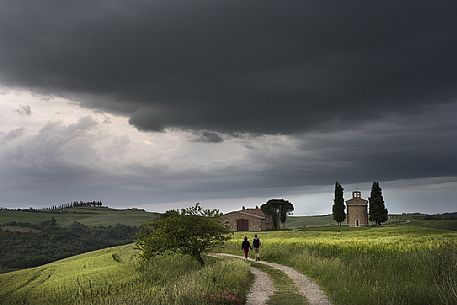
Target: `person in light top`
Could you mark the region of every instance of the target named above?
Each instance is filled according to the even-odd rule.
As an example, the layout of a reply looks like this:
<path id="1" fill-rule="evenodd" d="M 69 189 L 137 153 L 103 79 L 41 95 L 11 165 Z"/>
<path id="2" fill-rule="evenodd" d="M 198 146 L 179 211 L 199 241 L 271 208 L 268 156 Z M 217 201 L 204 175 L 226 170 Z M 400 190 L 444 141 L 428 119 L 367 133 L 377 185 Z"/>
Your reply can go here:
<path id="1" fill-rule="evenodd" d="M 257 235 L 254 236 L 253 243 L 253 250 L 255 255 L 255 259 L 256 261 L 260 261 L 260 254 L 259 249 L 261 244 L 260 240 Z"/>

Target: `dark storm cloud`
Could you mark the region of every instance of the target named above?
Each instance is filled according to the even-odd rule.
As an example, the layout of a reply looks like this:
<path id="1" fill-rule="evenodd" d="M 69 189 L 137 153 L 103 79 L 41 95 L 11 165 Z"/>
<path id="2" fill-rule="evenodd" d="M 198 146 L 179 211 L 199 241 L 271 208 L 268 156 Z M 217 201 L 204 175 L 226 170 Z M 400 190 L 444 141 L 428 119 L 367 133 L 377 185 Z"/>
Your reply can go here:
<path id="1" fill-rule="evenodd" d="M 364 123 L 360 128 L 328 133 L 308 133 L 297 136 L 299 153 L 295 152 L 288 155 L 269 157 L 261 156 L 266 164 L 272 164 L 259 176 L 264 180 L 257 182 L 265 187 L 270 186 L 292 187 L 309 184 L 326 185 L 330 184 L 334 181 L 341 181 L 345 183 L 357 183 L 367 181 L 390 181 L 400 179 L 412 179 L 420 177 L 457 177 L 457 123 L 455 119 L 457 111 L 457 102 L 446 106 L 430 108 L 428 112 L 409 116 L 407 121 L 403 116 L 398 116 L 368 124 Z"/>
<path id="2" fill-rule="evenodd" d="M 19 105 L 18 109 L 15 110 L 15 112 L 20 114 L 21 115 L 30 116 L 32 115 L 32 111 L 30 106 L 28 105 Z"/>
<path id="3" fill-rule="evenodd" d="M 142 173 L 145 177 L 154 175 L 162 181 L 174 181 L 170 186 L 174 191 L 165 191 L 165 187 L 157 192 L 165 192 L 159 198 L 167 198 L 171 201 L 192 198 L 214 198 L 279 196 L 294 189 L 303 191 L 306 187 L 331 186 L 337 181 L 341 181 L 344 185 L 379 181 L 383 182 L 404 179 L 415 179 L 419 177 L 457 177 L 457 163 L 455 159 L 457 152 L 457 122 L 455 118 L 457 102 L 449 106 L 430 109 L 425 113 L 411 115 L 407 122 L 400 116 L 386 120 L 363 124 L 364 128 L 324 133 L 304 133 L 294 135 L 292 142 L 267 138 L 263 144 L 261 139 L 228 139 L 241 142 L 249 149 L 241 163 L 232 164 L 226 168 L 203 171 L 196 169 L 176 173 L 161 169 L 159 178 L 155 168 L 148 169 L 139 164 L 132 171 Z"/>
<path id="4" fill-rule="evenodd" d="M 304 131 L 347 128 L 366 120 L 393 113 L 407 114 L 424 110 L 424 105 L 432 103 L 446 103 L 456 98 L 457 68 L 457 17 L 457 1 L 389 1 L 377 2 L 355 1 L 210 1 L 87 1 L 64 2 L 51 0 L 35 1 L 4 1 L 0 3 L 0 80 L 3 85 L 27 87 L 36 91 L 74 97 L 84 105 L 128 115 L 131 123 L 140 129 L 159 131 L 169 127 L 230 133 L 299 133 Z"/>
<path id="5" fill-rule="evenodd" d="M 279 196 L 291 189 L 302 189 L 310 185 L 332 185 L 337 179 L 344 184 L 372 181 L 457 176 L 457 127 L 455 118 L 457 114 L 457 32 L 457 1 L 385 1 L 381 2 L 351 1 L 248 1 L 178 0 L 136 1 L 104 0 L 56 1 L 0 0 L 0 86 L 27 88 L 37 94 L 60 95 L 76 100 L 84 106 L 128 116 L 130 123 L 140 130 L 163 131 L 176 128 L 190 130 L 189 141 L 211 143 L 212 151 L 243 142 L 245 146 L 234 163 L 208 157 L 208 164 L 202 167 L 192 163 L 193 154 L 206 154 L 209 147 L 191 142 L 184 161 L 171 159 L 163 164 L 132 160 L 124 170 L 109 170 L 112 157 L 128 153 L 129 138 L 121 135 L 100 152 L 96 120 L 87 117 L 68 125 L 48 123 L 30 138 L 19 125 L 0 132 L 0 191 L 7 200 L 18 202 L 60 200 L 103 198 L 119 203 L 150 202 L 154 203 L 205 198 L 222 198 Z M 274 137 L 264 134 L 287 134 L 291 137 Z M 25 107 L 19 113 L 32 114 Z"/>
<path id="6" fill-rule="evenodd" d="M 224 141 L 224 139 L 219 133 L 208 131 L 202 131 L 195 134 L 194 133 L 194 137 L 191 138 L 191 141 L 197 142 L 212 143 L 220 143 Z"/>

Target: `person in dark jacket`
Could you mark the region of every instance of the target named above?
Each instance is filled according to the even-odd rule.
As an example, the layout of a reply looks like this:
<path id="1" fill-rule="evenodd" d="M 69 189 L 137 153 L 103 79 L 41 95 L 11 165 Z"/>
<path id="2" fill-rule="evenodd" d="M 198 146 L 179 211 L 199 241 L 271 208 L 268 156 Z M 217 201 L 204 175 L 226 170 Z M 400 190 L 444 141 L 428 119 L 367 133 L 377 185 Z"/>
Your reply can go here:
<path id="1" fill-rule="evenodd" d="M 252 248 L 249 241 L 248 242 L 248 238 L 245 236 L 241 246 L 242 250 L 243 248 L 245 259 L 249 258 L 248 257 L 248 254 L 250 249 L 252 249 Z"/>
<path id="2" fill-rule="evenodd" d="M 259 249 L 261 244 L 260 240 L 257 235 L 254 236 L 253 243 L 253 250 L 255 255 L 255 259 L 256 261 L 260 261 L 260 254 Z"/>

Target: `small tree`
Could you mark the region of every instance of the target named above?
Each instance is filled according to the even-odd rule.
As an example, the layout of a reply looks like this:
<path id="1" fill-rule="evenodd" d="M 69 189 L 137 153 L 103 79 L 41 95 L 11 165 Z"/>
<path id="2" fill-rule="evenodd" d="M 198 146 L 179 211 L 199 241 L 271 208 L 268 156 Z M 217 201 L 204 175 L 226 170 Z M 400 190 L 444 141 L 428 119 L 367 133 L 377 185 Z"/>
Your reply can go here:
<path id="1" fill-rule="evenodd" d="M 345 208 L 343 193 L 343 189 L 339 182 L 336 182 L 335 187 L 334 204 L 332 207 L 333 218 L 341 227 L 341 223 L 346 219 Z"/>
<path id="2" fill-rule="evenodd" d="M 228 229 L 222 222 L 220 218 L 221 215 L 218 210 L 204 210 L 197 204 L 193 207 L 179 211 L 173 210 L 168 211 L 159 218 L 152 222 L 144 226 L 138 235 L 136 242 L 136 246 L 141 250 L 141 258 L 147 260 L 155 256 L 170 253 L 180 253 L 194 257 L 201 265 L 204 265 L 202 254 L 212 247 L 217 245 L 221 245 L 227 240 L 231 238 L 231 233 Z"/>
<path id="3" fill-rule="evenodd" d="M 369 200 L 369 220 L 376 223 L 377 225 L 381 225 L 381 223 L 388 220 L 388 211 L 385 207 L 381 189 L 378 182 L 373 182 L 373 183 Z"/>

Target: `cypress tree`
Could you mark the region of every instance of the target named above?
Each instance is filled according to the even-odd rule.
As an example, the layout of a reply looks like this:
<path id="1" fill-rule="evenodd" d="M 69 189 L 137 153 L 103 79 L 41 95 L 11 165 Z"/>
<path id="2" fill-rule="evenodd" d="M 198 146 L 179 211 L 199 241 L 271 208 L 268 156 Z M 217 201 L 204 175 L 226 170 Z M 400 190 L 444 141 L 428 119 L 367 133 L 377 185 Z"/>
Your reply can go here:
<path id="1" fill-rule="evenodd" d="M 341 223 L 346 219 L 345 208 L 343 193 L 343 189 L 339 182 L 336 182 L 335 185 L 334 205 L 332 207 L 333 218 L 341 227 Z"/>
<path id="2" fill-rule="evenodd" d="M 369 200 L 369 220 L 376 223 L 377 225 L 381 225 L 381 223 L 388 220 L 388 211 L 385 207 L 381 189 L 378 182 L 373 182 L 373 183 Z"/>

